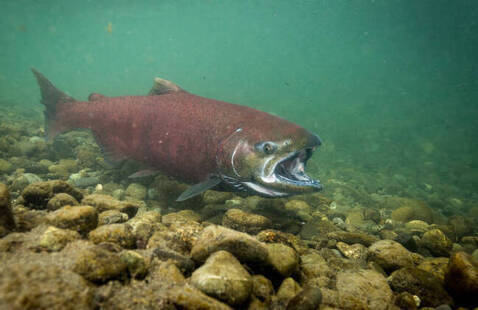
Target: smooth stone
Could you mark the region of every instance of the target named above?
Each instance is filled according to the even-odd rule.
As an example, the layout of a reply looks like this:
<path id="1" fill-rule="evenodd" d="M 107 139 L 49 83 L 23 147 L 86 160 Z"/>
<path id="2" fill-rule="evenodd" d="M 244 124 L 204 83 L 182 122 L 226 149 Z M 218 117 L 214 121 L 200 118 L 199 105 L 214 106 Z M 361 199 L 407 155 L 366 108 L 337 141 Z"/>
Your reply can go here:
<path id="1" fill-rule="evenodd" d="M 191 250 L 191 257 L 196 261 L 201 262 L 205 261 L 210 254 L 220 250 L 225 250 L 231 253 L 240 261 L 244 263 L 259 264 L 263 264 L 267 262 L 268 254 L 267 248 L 264 244 L 247 234 L 217 225 L 210 225 L 203 230 Z"/>
<path id="2" fill-rule="evenodd" d="M 405 291 L 418 296 L 422 302 L 422 306 L 436 307 L 442 304 L 451 304 L 453 301 L 443 287 L 440 280 L 430 273 L 414 267 L 407 267 L 396 270 L 392 273 L 388 279 L 390 287 L 396 292 L 400 293 Z"/>
<path id="3" fill-rule="evenodd" d="M 444 257 L 432 258 L 433 257 L 428 257 L 416 267 L 420 269 L 428 272 L 432 274 L 436 277 L 441 280 L 441 283 L 444 283 L 444 279 L 446 270 L 449 262 L 449 259 Z"/>
<path id="4" fill-rule="evenodd" d="M 93 194 L 91 195 L 85 196 L 81 202 L 84 205 L 89 205 L 95 207 L 99 213 L 109 210 L 117 210 L 124 213 L 128 214 L 129 218 L 133 218 L 136 214 L 138 210 L 138 205 L 132 202 L 128 201 L 120 201 L 108 195 L 98 194 Z"/>
<path id="5" fill-rule="evenodd" d="M 345 243 L 341 242 L 337 242 L 336 248 L 337 246 L 337 248 L 345 257 L 357 260 L 361 260 L 365 261 L 368 255 L 368 248 L 361 244 L 357 244 L 349 245 Z"/>
<path id="6" fill-rule="evenodd" d="M 414 259 L 411 252 L 406 249 L 399 243 L 395 241 L 389 240 L 381 240 L 376 242 L 369 247 L 369 261 L 374 261 L 383 268 L 387 273 L 400 268 L 414 265 Z"/>
<path id="7" fill-rule="evenodd" d="M 14 170 L 14 166 L 9 162 L 4 159 L 0 158 L 0 172 L 1 174 L 5 174 L 9 173 Z"/>
<path id="8" fill-rule="evenodd" d="M 445 274 L 445 286 L 452 296 L 454 297 L 457 304 L 472 307 L 476 306 L 476 302 L 478 294 L 478 261 L 465 252 L 458 252 L 451 255 Z"/>
<path id="9" fill-rule="evenodd" d="M 217 191 L 209 190 L 205 192 L 203 196 L 203 200 L 205 204 L 222 204 L 233 197 L 233 194 L 230 192 L 223 192 Z"/>
<path id="10" fill-rule="evenodd" d="M 429 230 L 430 225 L 427 223 L 423 221 L 419 220 L 414 220 L 410 221 L 405 224 L 405 228 L 408 230 L 413 234 L 422 234 Z"/>
<path id="11" fill-rule="evenodd" d="M 244 211 L 239 209 L 229 209 L 224 215 L 222 221 L 222 225 L 229 228 L 243 232 L 252 234 L 256 234 L 262 230 L 267 229 L 272 227 L 272 222 L 267 218 L 261 215 L 253 214 Z"/>
<path id="12" fill-rule="evenodd" d="M 146 187 L 138 183 L 130 183 L 126 189 L 125 194 L 126 195 L 138 200 L 144 200 L 146 197 L 148 192 Z"/>
<path id="13" fill-rule="evenodd" d="M 293 298 L 289 302 L 286 309 L 289 310 L 314 310 L 318 308 L 322 300 L 322 295 L 321 290 L 317 287 L 309 286 L 306 287 Z"/>
<path id="14" fill-rule="evenodd" d="M 98 215 L 94 207 L 88 206 L 66 206 L 50 213 L 46 217 L 46 221 L 51 225 L 55 226 L 59 228 L 68 229 L 72 230 L 77 231 L 82 234 L 85 234 L 97 227 L 98 219 Z"/>
<path id="15" fill-rule="evenodd" d="M 448 257 L 452 249 L 452 241 L 439 229 L 433 229 L 424 233 L 420 241 L 420 245 L 429 250 L 433 255 L 437 256 Z"/>
<path id="16" fill-rule="evenodd" d="M 12 191 L 22 192 L 28 185 L 38 182 L 42 182 L 44 181 L 40 177 L 35 174 L 31 173 L 24 173 L 22 174 L 16 178 L 14 180 L 11 186 Z"/>
<path id="17" fill-rule="evenodd" d="M 320 254 L 316 253 L 310 253 L 308 254 L 302 255 L 300 261 L 301 261 L 300 266 L 301 273 L 305 280 L 307 280 L 321 277 L 325 277 L 329 278 L 329 277 L 333 276 L 333 273 L 327 262 Z"/>
<path id="18" fill-rule="evenodd" d="M 58 193 L 49 200 L 47 204 L 47 209 L 51 211 L 53 211 L 61 208 L 67 205 L 74 206 L 75 206 L 79 205 L 78 201 L 73 197 L 70 195 L 66 193 Z"/>
<path id="19" fill-rule="evenodd" d="M 120 253 L 120 258 L 127 266 L 130 275 L 135 278 L 143 278 L 148 271 L 148 266 L 144 257 L 140 254 L 132 250 L 125 250 Z"/>
<path id="20" fill-rule="evenodd" d="M 210 296 L 214 297 L 231 305 L 239 305 L 244 303 L 249 297 L 252 291 L 252 279 L 250 275 L 233 255 L 226 251 L 221 250 L 212 254 L 201 267 L 194 271 L 191 276 L 191 283 L 203 292 Z"/>
<path id="21" fill-rule="evenodd" d="M 96 246 L 89 246 L 80 251 L 75 259 L 73 270 L 74 271 L 82 276 L 89 281 L 102 283 L 108 280 L 125 277 L 128 266 L 120 257 L 118 254 L 109 251 L 100 246 L 94 245 Z"/>
<path id="22" fill-rule="evenodd" d="M 39 242 L 39 246 L 48 250 L 49 251 L 59 251 L 65 247 L 67 243 L 77 240 L 81 238 L 81 236 L 78 232 L 71 230 L 58 228 L 53 226 L 49 226 L 40 237 Z"/>
<path id="23" fill-rule="evenodd" d="M 297 271 L 299 262 L 299 257 L 296 251 L 292 248 L 283 244 L 279 243 L 268 243 L 266 245 L 268 252 L 268 261 L 275 271 L 285 278 L 290 276 Z"/>
<path id="24" fill-rule="evenodd" d="M 157 211 L 148 211 L 137 215 L 131 219 L 127 223 L 132 227 L 132 231 L 137 241 L 138 248 L 145 248 L 149 239 L 152 235 L 155 230 L 159 230 L 162 225 L 161 222 L 161 214 Z"/>
<path id="25" fill-rule="evenodd" d="M 337 274 L 336 282 L 336 286 L 339 296 L 350 296 L 356 298 L 356 303 L 365 309 L 387 309 L 393 300 L 393 293 L 388 284 L 386 279 L 382 274 L 372 270 L 360 270 L 358 271 L 342 271 Z"/>
<path id="26" fill-rule="evenodd" d="M 84 195 L 79 191 L 66 182 L 61 180 L 52 180 L 50 181 L 40 182 L 31 184 L 26 187 L 22 192 L 22 196 L 25 202 L 25 206 L 35 209 L 45 209 L 49 200 L 56 194 L 61 193 L 66 193 L 73 197 L 78 201 L 81 201 Z"/>
<path id="27" fill-rule="evenodd" d="M 175 286 L 166 292 L 166 301 L 178 307 L 178 309 L 184 309 L 199 310 L 203 309 L 226 310 L 231 310 L 232 308 L 214 298 L 208 296 L 196 288 L 186 284 L 187 285 Z"/>
<path id="28" fill-rule="evenodd" d="M 376 242 L 380 239 L 378 237 L 364 233 L 358 232 L 336 231 L 332 232 L 327 235 L 329 239 L 335 239 L 338 241 L 344 242 L 348 244 L 354 244 L 358 243 L 368 247 L 369 246 L 375 242 Z"/>
<path id="29" fill-rule="evenodd" d="M 104 225 L 122 223 L 128 221 L 128 215 L 125 213 L 123 213 L 118 210 L 106 210 L 108 211 L 101 212 L 98 216 L 98 225 Z"/>
<path id="30" fill-rule="evenodd" d="M 300 293 L 302 289 L 300 285 L 293 279 L 293 278 L 289 277 L 285 279 L 284 279 L 279 287 L 277 291 L 276 297 L 279 304 L 279 305 L 286 306 L 289 302 L 291 300 L 299 293 Z"/>
<path id="31" fill-rule="evenodd" d="M 0 237 L 4 236 L 10 232 L 15 229 L 15 222 L 12 211 L 10 201 L 10 193 L 7 186 L 0 182 Z"/>
<path id="32" fill-rule="evenodd" d="M 102 225 L 93 230 L 89 232 L 88 237 L 93 243 L 98 244 L 104 242 L 110 242 L 115 243 L 119 245 L 124 248 L 133 248 L 136 244 L 136 240 L 130 225 L 125 223 L 120 223 L 118 224 Z"/>
<path id="33" fill-rule="evenodd" d="M 271 299 L 274 294 L 274 288 L 272 282 L 264 276 L 262 275 L 253 275 L 252 278 L 252 294 L 261 301 L 266 303 L 270 303 Z"/>
<path id="34" fill-rule="evenodd" d="M 306 222 L 312 220 L 311 209 L 312 211 L 312 209 L 308 203 L 304 201 L 300 200 L 290 200 L 285 203 L 283 208 L 291 214 Z"/>

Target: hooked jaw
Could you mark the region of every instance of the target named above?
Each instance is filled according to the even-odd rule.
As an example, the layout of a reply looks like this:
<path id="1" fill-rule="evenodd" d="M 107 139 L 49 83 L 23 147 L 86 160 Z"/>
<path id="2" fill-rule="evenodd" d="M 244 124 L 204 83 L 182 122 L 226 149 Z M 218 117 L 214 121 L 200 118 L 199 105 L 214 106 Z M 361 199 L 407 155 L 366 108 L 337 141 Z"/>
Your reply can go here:
<path id="1" fill-rule="evenodd" d="M 284 197 L 296 194 L 319 191 L 323 188 L 318 180 L 314 180 L 305 173 L 305 166 L 307 161 L 311 156 L 315 148 L 316 147 L 308 147 L 301 150 L 290 153 L 277 161 L 269 170 L 270 171 L 267 175 L 262 170 L 262 174 L 257 177 L 256 182 L 242 182 L 251 190 L 266 197 Z"/>

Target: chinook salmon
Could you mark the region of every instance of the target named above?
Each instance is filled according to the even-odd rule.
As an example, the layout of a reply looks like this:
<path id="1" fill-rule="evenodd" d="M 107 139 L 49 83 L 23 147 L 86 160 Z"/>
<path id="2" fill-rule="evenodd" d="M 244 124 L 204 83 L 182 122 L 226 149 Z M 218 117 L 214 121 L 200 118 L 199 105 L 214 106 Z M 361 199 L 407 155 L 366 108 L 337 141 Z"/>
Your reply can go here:
<path id="1" fill-rule="evenodd" d="M 45 107 L 45 130 L 48 138 L 52 139 L 61 133 L 76 129 L 90 129 L 106 157 L 116 162 L 128 158 L 142 163 L 147 169 L 133 174 L 139 176 L 158 171 L 187 183 L 194 184 L 179 196 L 178 201 L 190 198 L 208 189 L 218 189 L 232 191 L 243 191 L 268 197 L 283 197 L 295 194 L 314 192 L 322 189 L 320 182 L 309 177 L 305 172 L 306 163 L 321 142 L 318 136 L 295 124 L 273 115 L 248 107 L 202 97 L 189 93 L 170 81 L 156 77 L 149 95 L 110 97 L 94 93 L 89 96 L 88 101 L 78 101 L 58 89 L 38 71 L 32 69 L 41 90 L 41 102 Z"/>

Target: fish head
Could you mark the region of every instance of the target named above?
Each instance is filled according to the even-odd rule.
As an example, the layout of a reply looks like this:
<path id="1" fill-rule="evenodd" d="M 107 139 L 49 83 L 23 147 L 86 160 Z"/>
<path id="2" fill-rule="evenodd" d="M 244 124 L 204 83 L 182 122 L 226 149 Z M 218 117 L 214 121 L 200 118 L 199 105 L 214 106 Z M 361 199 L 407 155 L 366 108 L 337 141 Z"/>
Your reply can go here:
<path id="1" fill-rule="evenodd" d="M 321 144 L 320 138 L 316 135 L 299 126 L 295 126 L 288 130 L 273 130 L 269 136 L 263 128 L 239 128 L 227 138 L 223 142 L 218 149 L 217 162 L 219 173 L 224 182 L 240 191 L 246 191 L 266 197 L 284 197 L 296 194 L 315 192 L 321 190 L 322 186 L 320 182 L 308 176 L 305 171 L 306 164 L 314 152 Z"/>

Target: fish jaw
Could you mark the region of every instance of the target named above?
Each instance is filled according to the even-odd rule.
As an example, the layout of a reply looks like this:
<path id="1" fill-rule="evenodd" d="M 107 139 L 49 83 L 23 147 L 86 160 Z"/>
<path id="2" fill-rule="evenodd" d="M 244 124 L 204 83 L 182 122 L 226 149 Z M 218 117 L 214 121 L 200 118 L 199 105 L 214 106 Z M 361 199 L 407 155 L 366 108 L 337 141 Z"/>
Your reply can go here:
<path id="1" fill-rule="evenodd" d="M 286 197 L 291 195 L 309 193 L 320 191 L 323 187 L 319 180 L 315 180 L 306 174 L 305 170 L 306 164 L 315 150 L 322 143 L 316 135 L 302 129 L 299 135 L 275 141 L 255 141 L 246 135 L 246 132 L 241 132 L 228 141 L 230 145 L 225 145 L 221 158 L 227 160 L 218 162 L 220 176 L 224 182 L 236 190 L 245 191 L 267 197 Z M 273 146 L 274 151 L 266 155 L 263 150 L 264 142 Z"/>

